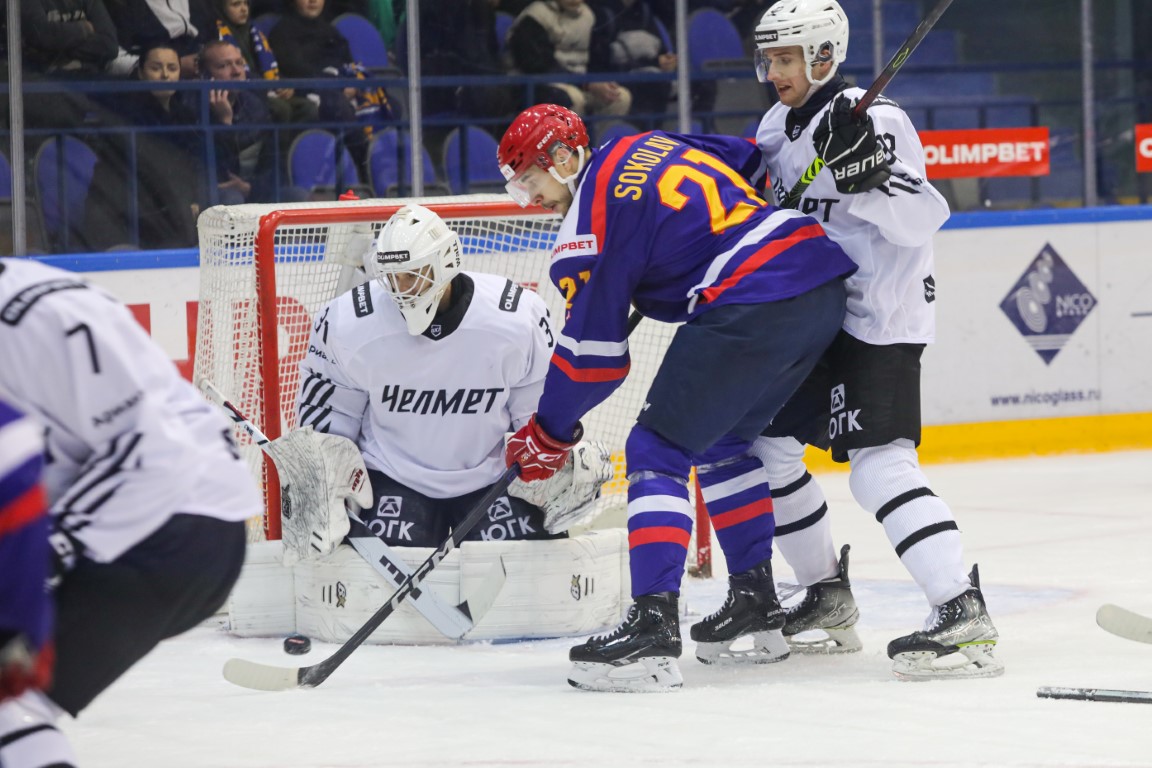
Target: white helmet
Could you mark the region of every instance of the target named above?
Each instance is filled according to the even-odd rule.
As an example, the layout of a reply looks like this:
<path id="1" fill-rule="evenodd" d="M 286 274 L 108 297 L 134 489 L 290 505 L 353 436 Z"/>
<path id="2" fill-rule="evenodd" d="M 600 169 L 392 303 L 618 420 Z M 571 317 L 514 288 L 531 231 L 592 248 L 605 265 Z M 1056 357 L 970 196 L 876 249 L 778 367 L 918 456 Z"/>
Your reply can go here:
<path id="1" fill-rule="evenodd" d="M 461 269 L 461 250 L 458 237 L 436 213 L 420 205 L 405 205 L 390 218 L 378 236 L 374 247 L 366 256 L 366 267 L 370 276 L 374 276 L 389 293 L 401 311 L 411 335 L 420 335 L 428 328 L 437 312 L 439 302 L 452 279 Z"/>
<path id="2" fill-rule="evenodd" d="M 801 46 L 806 64 L 805 73 L 814 90 L 829 81 L 846 58 L 849 36 L 849 21 L 837 0 L 779 0 L 762 17 L 754 33 L 755 50 L 754 59 L 758 81 L 768 83 L 768 59 L 763 53 L 765 49 L 795 46 Z M 811 68 L 814 64 L 831 61 L 832 66 L 826 77 L 818 81 L 812 79 Z"/>

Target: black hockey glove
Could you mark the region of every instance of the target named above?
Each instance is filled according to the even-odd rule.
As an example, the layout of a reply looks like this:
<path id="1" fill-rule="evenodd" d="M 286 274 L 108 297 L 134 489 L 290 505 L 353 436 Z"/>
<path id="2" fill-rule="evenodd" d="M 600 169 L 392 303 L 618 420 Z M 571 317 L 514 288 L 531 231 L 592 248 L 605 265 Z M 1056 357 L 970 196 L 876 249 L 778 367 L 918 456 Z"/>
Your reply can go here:
<path id="1" fill-rule="evenodd" d="M 857 194 L 872 190 L 887 181 L 891 174 L 885 155 L 885 147 L 876 135 L 871 119 L 865 114 L 856 119 L 852 114 L 855 102 L 842 94 L 833 101 L 813 133 L 813 140 L 817 154 L 826 164 L 833 174 L 837 190 L 843 194 Z"/>

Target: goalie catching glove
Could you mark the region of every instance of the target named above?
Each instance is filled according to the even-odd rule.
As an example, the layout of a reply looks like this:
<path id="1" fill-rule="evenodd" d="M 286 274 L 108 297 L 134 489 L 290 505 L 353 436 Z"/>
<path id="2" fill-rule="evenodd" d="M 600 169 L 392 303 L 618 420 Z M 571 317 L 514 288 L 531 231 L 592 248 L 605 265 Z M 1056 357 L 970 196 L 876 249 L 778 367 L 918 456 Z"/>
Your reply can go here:
<path id="1" fill-rule="evenodd" d="M 613 477 L 613 469 L 610 454 L 604 443 L 597 441 L 584 441 L 576 444 L 566 455 L 566 460 L 559 470 L 545 479 L 526 482 L 520 478 L 510 484 L 508 493 L 541 508 L 544 513 L 544 526 L 548 533 L 555 534 L 568 530 L 571 526 L 590 520 L 597 510 L 593 502 L 599 497 L 602 485 Z"/>
<path id="2" fill-rule="evenodd" d="M 364 509 L 373 503 L 373 495 L 366 468 L 357 445 L 345 437 L 317 432 L 306 426 L 270 442 L 265 448 L 276 464 L 281 486 L 281 509 L 284 564 L 291 565 L 300 560 L 328 554 L 340 544 L 350 529 L 346 500 Z"/>
<path id="3" fill-rule="evenodd" d="M 865 112 L 858 117 L 854 116 L 855 101 L 840 93 L 827 110 L 813 133 L 813 140 L 817 154 L 833 173 L 837 191 L 843 194 L 856 194 L 869 191 L 886 182 L 891 175 L 884 144 L 878 139 L 872 122 Z"/>

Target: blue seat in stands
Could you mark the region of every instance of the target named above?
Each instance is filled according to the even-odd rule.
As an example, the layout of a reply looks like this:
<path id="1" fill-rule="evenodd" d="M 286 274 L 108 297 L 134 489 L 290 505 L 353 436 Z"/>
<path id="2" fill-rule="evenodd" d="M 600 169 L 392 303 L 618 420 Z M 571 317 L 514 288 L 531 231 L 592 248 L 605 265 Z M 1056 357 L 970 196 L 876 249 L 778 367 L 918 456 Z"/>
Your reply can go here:
<path id="1" fill-rule="evenodd" d="M 293 141 L 288 154 L 288 175 L 290 184 L 308 191 L 316 192 L 340 190 L 361 185 L 354 160 L 346 149 L 341 146 L 340 165 L 336 164 L 337 139 L 331 132 L 317 129 L 302 131 Z"/>
<path id="2" fill-rule="evenodd" d="M 495 32 L 497 39 L 497 44 L 500 51 L 504 51 L 508 33 L 515 20 L 515 15 L 505 12 L 497 12 L 495 15 Z"/>
<path id="3" fill-rule="evenodd" d="M 0 201 L 10 201 L 12 194 L 12 188 L 11 169 L 10 164 L 6 156 L 0 152 Z"/>
<path id="4" fill-rule="evenodd" d="M 81 140 L 71 136 L 56 136 L 44 142 L 35 155 L 33 172 L 41 224 L 45 242 L 55 250 L 66 251 L 75 239 L 73 235 L 82 226 L 87 198 L 97 158 L 93 150 Z"/>
<path id="5" fill-rule="evenodd" d="M 690 69 L 695 72 L 713 69 L 744 69 L 750 72 L 751 60 L 743 54 L 743 43 L 739 32 L 731 20 L 717 9 L 703 8 L 692 13 L 689 18 L 687 31 Z"/>
<path id="6" fill-rule="evenodd" d="M 411 165 L 412 153 L 410 137 L 406 131 L 402 136 L 394 127 L 376 131 L 369 148 L 368 162 L 370 182 L 374 196 L 385 198 L 410 196 L 412 192 L 411 179 Z M 425 147 L 421 147 L 424 195 L 448 194 L 449 190 L 438 178 L 430 155 Z"/>
<path id="7" fill-rule="evenodd" d="M 347 40 L 354 60 L 369 69 L 383 69 L 390 66 L 386 46 L 378 30 L 367 18 L 354 13 L 344 13 L 333 19 L 333 25 Z"/>
<path id="8" fill-rule="evenodd" d="M 504 192 L 506 182 L 499 170 L 496 159 L 498 143 L 494 137 L 482 128 L 471 126 L 453 129 L 446 138 L 444 146 L 444 163 L 445 175 L 453 194 L 462 194 L 466 192 Z"/>

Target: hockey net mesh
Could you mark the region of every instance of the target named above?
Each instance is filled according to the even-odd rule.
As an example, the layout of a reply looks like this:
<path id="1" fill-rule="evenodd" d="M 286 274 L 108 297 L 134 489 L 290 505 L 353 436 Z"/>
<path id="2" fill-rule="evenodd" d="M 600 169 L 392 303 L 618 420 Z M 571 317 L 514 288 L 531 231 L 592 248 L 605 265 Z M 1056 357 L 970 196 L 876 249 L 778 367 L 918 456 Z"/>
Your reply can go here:
<path id="1" fill-rule="evenodd" d="M 402 200 L 376 200 L 268 205 L 216 206 L 199 216 L 200 282 L 195 377 L 209 379 L 272 440 L 295 426 L 294 406 L 299 380 L 299 364 L 307 350 L 313 316 L 326 302 L 364 279 L 355 269 L 389 216 L 406 202 L 418 202 L 436 211 L 460 235 L 465 269 L 503 275 L 539 293 L 549 306 L 554 328 L 562 327 L 565 298 L 549 283 L 548 268 L 561 217 L 539 209 L 521 209 L 503 195 L 473 195 Z M 583 418 L 586 436 L 607 442 L 612 452 L 616 475 L 604 488 L 600 505 L 621 512 L 626 504 L 624 443 L 675 328 L 665 323 L 642 322 L 629 338 L 632 368 L 624 384 L 607 400 Z M 274 470 L 248 435 L 236 430 L 241 451 L 264 490 L 267 508 L 264 522 L 250 527 L 253 539 L 278 535 L 278 487 L 269 479 Z M 623 525 L 621 516 L 606 515 L 605 521 Z"/>

